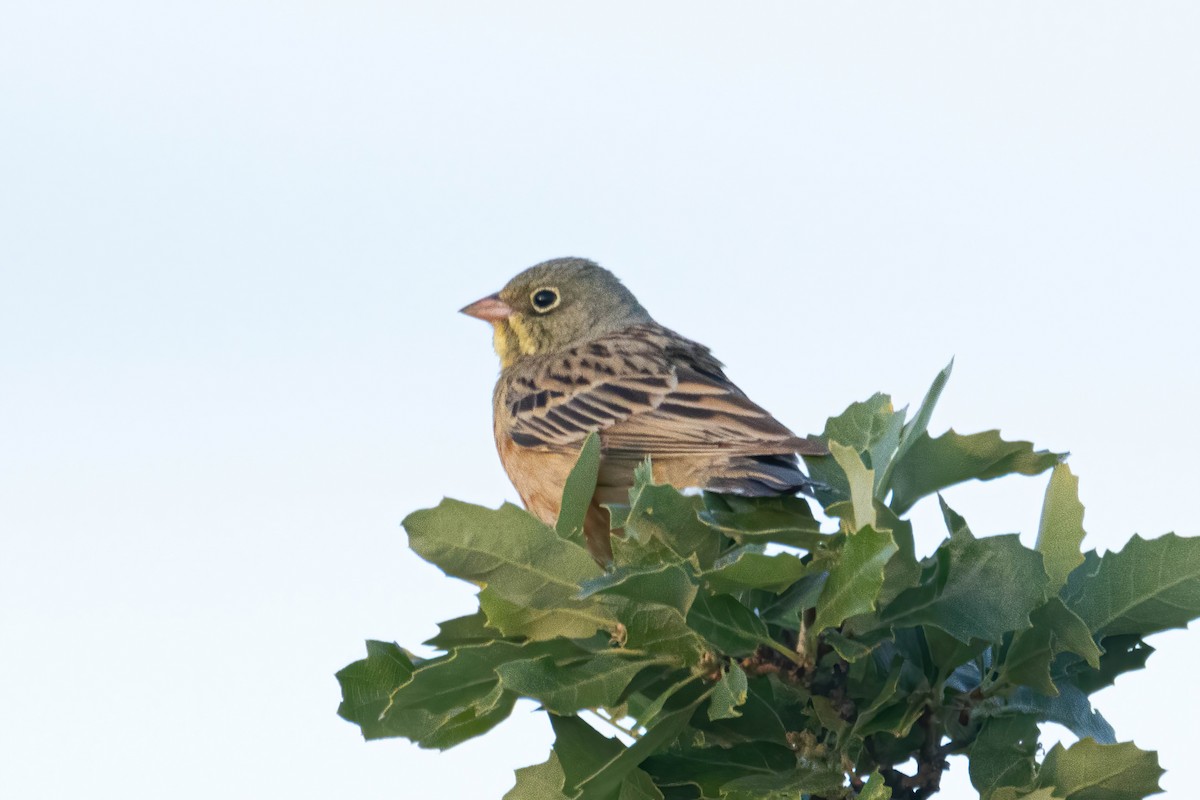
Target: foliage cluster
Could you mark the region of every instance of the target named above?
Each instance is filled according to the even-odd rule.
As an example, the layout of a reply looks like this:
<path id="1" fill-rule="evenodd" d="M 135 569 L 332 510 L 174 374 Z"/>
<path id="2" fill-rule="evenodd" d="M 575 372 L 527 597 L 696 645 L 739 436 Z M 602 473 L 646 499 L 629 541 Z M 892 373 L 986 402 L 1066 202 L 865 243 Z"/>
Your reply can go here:
<path id="1" fill-rule="evenodd" d="M 1002 439 L 998 433 L 928 435 L 929 416 L 950 373 L 943 370 L 911 420 L 881 393 L 829 420 L 824 433 L 832 456 L 807 460 L 821 507 L 838 529 L 823 531 L 805 499 L 688 495 L 652 482 L 649 466 L 640 469 L 627 506 L 613 507 L 615 565 L 602 571 L 583 548 L 581 525 L 598 473 L 599 443 L 589 440 L 564 492 L 564 511 L 553 529 L 511 504 L 493 510 L 448 499 L 403 521 L 414 550 L 447 573 L 480 586 L 478 612 L 445 622 L 428 644 L 444 654 L 424 659 L 392 643 L 367 642 L 368 656 L 338 673 L 344 699 L 339 711 L 370 739 L 400 735 L 429 748 L 447 748 L 489 730 L 507 717 L 519 697 L 535 699 L 548 713 L 557 739 L 546 762 L 519 770 L 505 800 L 769 800 L 787 798 L 923 798 L 935 793 L 949 754 L 968 755 L 970 779 L 984 800 L 1134 800 L 1159 791 L 1157 756 L 1117 739 L 1088 697 L 1123 673 L 1143 667 L 1151 651 L 1143 637 L 1200 616 L 1200 538 L 1133 539 L 1117 553 L 1081 552 L 1083 510 L 1074 477 L 1060 455 Z M 979 536 L 937 495 L 949 535 L 929 558 L 918 559 L 907 511 L 920 499 L 963 481 L 1051 471 L 1035 549 L 1028 549 L 1015 534 Z M 1039 722 L 1060 722 L 1081 738 L 1070 747 L 1039 748 Z M 600 723 L 622 732 L 616 739 L 597 732 Z"/>

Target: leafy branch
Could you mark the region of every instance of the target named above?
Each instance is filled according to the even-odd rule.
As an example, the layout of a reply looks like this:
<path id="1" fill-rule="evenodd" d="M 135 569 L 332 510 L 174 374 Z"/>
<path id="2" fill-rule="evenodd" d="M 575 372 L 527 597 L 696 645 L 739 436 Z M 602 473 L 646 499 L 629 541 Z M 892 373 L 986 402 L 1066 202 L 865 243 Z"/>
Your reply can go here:
<path id="1" fill-rule="evenodd" d="M 971 781 L 984 800 L 1135 800 L 1159 791 L 1157 757 L 1117 738 L 1088 697 L 1127 671 L 1143 668 L 1151 651 L 1144 637 L 1200 617 L 1200 539 L 1135 537 L 1116 553 L 1082 552 L 1083 516 L 1075 479 L 1060 455 L 1002 439 L 998 432 L 927 434 L 934 407 L 950 375 L 946 367 L 911 420 L 880 393 L 828 420 L 825 432 L 832 456 L 806 459 L 822 512 L 837 525 L 822 527 L 806 499 L 689 495 L 652 482 L 648 466 L 638 470 L 628 504 L 610 509 L 624 536 L 615 540 L 612 570 L 599 569 L 578 535 L 598 474 L 600 443 L 589 439 L 568 482 L 557 530 L 509 504 L 495 510 L 450 500 L 405 519 L 411 548 L 449 574 L 479 586 L 479 611 L 444 623 L 427 645 L 440 653 L 424 659 L 392 643 L 367 642 L 367 657 L 338 672 L 344 698 L 339 711 L 370 739 L 399 736 L 441 750 L 487 732 L 507 717 L 518 697 L 535 698 L 548 713 L 557 740 L 545 763 L 520 769 L 505 800 L 735 800 L 928 798 L 937 792 L 950 755 L 966 755 Z M 1025 548 L 1014 534 L 978 536 L 938 493 L 960 482 L 1050 472 L 1036 548 Z M 937 495 L 948 534 L 931 557 L 917 559 L 908 509 Z M 1061 723 L 1081 738 L 1071 747 L 1055 746 L 1039 759 L 1039 724 Z M 629 743 L 600 734 L 580 713 L 617 730 Z"/>

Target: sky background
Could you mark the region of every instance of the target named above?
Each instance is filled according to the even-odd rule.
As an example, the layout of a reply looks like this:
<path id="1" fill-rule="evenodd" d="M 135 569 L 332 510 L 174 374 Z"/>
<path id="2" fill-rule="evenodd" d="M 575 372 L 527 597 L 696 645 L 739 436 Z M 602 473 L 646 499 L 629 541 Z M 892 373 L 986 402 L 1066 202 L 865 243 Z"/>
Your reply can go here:
<path id="1" fill-rule="evenodd" d="M 564 254 L 593 257 L 619 274 L 659 321 L 711 346 L 750 395 L 798 432 L 821 431 L 826 417 L 880 389 L 913 406 L 952 355 L 957 365 L 931 429 L 989 430 L 1072 453 L 1092 548 L 1119 548 L 1133 533 L 1197 535 L 1200 237 L 1200 5 L 1190 2 L 629 3 L 113 2 L 6 1 L 0 15 L 0 795 L 13 798 L 501 797 L 515 768 L 544 760 L 553 737 L 529 702 L 491 734 L 440 755 L 397 740 L 367 743 L 337 715 L 336 669 L 363 656 L 367 637 L 417 647 L 443 620 L 473 609 L 472 590 L 411 555 L 398 521 L 447 495 L 493 506 L 515 497 L 496 459 L 490 431 L 490 391 L 498 369 L 485 325 L 454 313 L 532 263 Z M 1149 671 L 1126 676 L 1095 698 L 1121 738 L 1160 752 L 1168 793 L 1183 796 L 1193 764 L 1200 634 L 1156 635 Z M 1045 476 L 954 487 L 945 496 L 979 533 L 1035 533 Z M 944 534 L 929 501 L 913 511 L 923 553 Z M 971 798 L 964 762 L 955 761 L 943 797 Z"/>

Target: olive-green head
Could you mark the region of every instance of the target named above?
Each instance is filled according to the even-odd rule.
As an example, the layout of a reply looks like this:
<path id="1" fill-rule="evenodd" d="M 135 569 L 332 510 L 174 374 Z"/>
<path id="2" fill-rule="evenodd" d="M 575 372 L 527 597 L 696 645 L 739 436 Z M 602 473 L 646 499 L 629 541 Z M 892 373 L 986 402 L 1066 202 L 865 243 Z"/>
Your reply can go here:
<path id="1" fill-rule="evenodd" d="M 593 262 L 582 258 L 559 258 L 540 263 L 518 274 L 501 290 L 461 309 L 462 313 L 490 322 L 494 328 L 494 343 L 503 367 L 507 368 L 524 357 L 557 352 L 631 325 L 652 321 L 650 317 L 634 296 L 612 273 Z"/>

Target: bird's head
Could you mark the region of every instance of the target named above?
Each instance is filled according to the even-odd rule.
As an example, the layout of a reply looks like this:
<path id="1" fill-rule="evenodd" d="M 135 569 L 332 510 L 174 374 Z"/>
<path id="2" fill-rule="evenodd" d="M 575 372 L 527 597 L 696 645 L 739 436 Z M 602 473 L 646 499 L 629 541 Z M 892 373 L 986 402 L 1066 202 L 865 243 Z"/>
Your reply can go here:
<path id="1" fill-rule="evenodd" d="M 650 317 L 633 295 L 612 273 L 589 260 L 578 258 L 559 258 L 540 263 L 518 274 L 504 288 L 461 309 L 462 313 L 487 321 L 493 325 L 495 348 L 505 369 L 524 357 L 561 351 L 573 345 L 631 325 L 651 321 Z"/>

